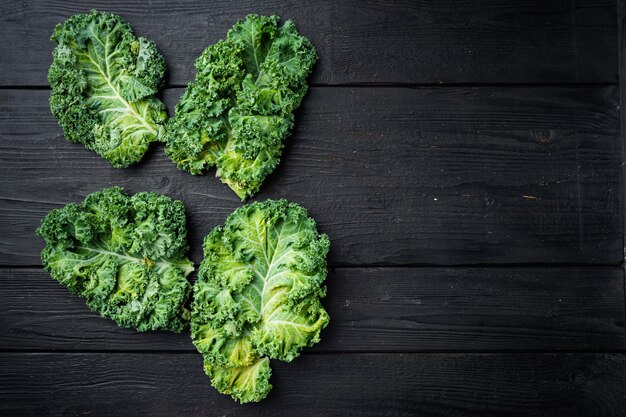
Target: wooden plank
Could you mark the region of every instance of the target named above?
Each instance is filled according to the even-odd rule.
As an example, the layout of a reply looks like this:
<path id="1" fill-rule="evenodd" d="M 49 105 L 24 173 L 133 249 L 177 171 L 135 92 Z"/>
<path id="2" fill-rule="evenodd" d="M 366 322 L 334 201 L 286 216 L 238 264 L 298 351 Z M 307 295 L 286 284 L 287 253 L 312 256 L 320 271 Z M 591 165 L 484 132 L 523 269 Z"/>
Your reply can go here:
<path id="1" fill-rule="evenodd" d="M 501 416 L 520 417 L 623 416 L 623 407 L 626 396 L 626 358 L 624 354 L 549 354 L 337 355 L 307 355 L 289 363 L 277 362 L 273 364 L 273 389 L 266 400 L 256 404 L 238 405 L 229 397 L 216 393 L 203 373 L 200 354 L 36 354 L 0 353 L 0 410 L 4 415 L 41 416 L 91 415 L 96 416 L 179 416 L 202 415 L 272 416 L 415 416 Z"/>
<path id="2" fill-rule="evenodd" d="M 618 21 L 619 69 L 620 81 L 619 85 L 620 101 L 620 130 L 622 141 L 621 151 L 622 161 L 626 161 L 626 110 L 624 107 L 626 104 L 626 52 L 625 48 L 626 42 L 626 0 L 618 0 L 617 5 Z M 626 169 L 622 169 L 622 187 L 621 191 L 622 201 L 622 208 L 624 208 L 624 199 L 626 195 Z M 624 218 L 623 226 L 624 234 L 624 259 L 626 259 L 626 210 L 623 210 Z"/>
<path id="3" fill-rule="evenodd" d="M 624 107 L 626 104 L 626 53 L 625 49 L 626 41 L 626 0 L 618 0 L 618 21 L 619 33 L 618 37 L 619 51 L 619 67 L 620 81 L 619 85 L 620 99 L 620 129 L 622 144 L 621 149 L 622 161 L 626 161 L 626 144 L 624 141 L 626 137 L 626 110 Z M 622 169 L 622 187 L 621 191 L 622 201 L 622 208 L 624 208 L 624 199 L 626 195 L 626 169 Z M 624 259 L 626 259 L 626 220 L 623 222 L 624 238 Z M 624 220 L 626 217 L 626 210 L 623 210 Z"/>
<path id="4" fill-rule="evenodd" d="M 155 41 L 168 61 L 170 83 L 183 85 L 193 78 L 193 63 L 204 48 L 222 38 L 235 21 L 248 13 L 277 14 L 295 21 L 301 32 L 313 41 L 321 57 L 311 81 L 322 84 L 370 83 L 589 83 L 617 81 L 617 47 L 616 8 L 614 0 L 459 0 L 452 3 L 433 0 L 414 2 L 400 0 L 340 1 L 327 0 L 312 2 L 271 0 L 262 4 L 250 0 L 240 1 L 202 2 L 183 0 L 173 3 L 163 0 L 154 0 L 149 3 L 128 0 L 67 2 L 59 0 L 19 2 L 4 2 L 0 7 L 0 85 L 47 85 L 46 77 L 54 44 L 48 40 L 55 25 L 71 15 L 94 8 L 118 13 L 131 23 L 137 33 Z"/>
<path id="5" fill-rule="evenodd" d="M 313 348 L 312 352 L 411 352 L 490 351 L 619 350 L 625 348 L 624 315 L 624 271 L 619 267 L 550 268 L 339 268 L 330 275 L 327 281 L 329 292 L 323 303 L 331 315 L 331 323 L 322 336 L 322 342 Z M 124 329 L 88 310 L 82 300 L 72 295 L 40 269 L 0 269 L 2 284 L 0 292 L 0 350 L 38 350 L 195 351 L 187 333 L 151 332 L 142 334 Z"/>
<path id="6" fill-rule="evenodd" d="M 265 183 L 256 200 L 285 197 L 306 207 L 333 241 L 330 257 L 332 265 L 541 263 L 617 264 L 622 261 L 621 160 L 616 86 L 597 88 L 567 88 L 545 87 L 519 88 L 486 87 L 476 88 L 313 88 L 297 117 L 297 129 L 288 144 L 281 166 Z M 141 165 L 121 171 L 82 147 L 65 141 L 48 109 L 47 91 L 5 90 L 0 93 L 0 256 L 2 265 L 38 265 L 42 241 L 33 234 L 41 219 L 50 209 L 81 199 L 90 192 L 112 185 L 124 186 L 131 192 L 146 190 L 161 192 L 184 201 L 188 209 L 192 257 L 199 262 L 202 237 L 241 204 L 233 193 L 210 174 L 195 177 L 176 170 L 160 148 L 156 146 Z M 182 90 L 173 88 L 165 93 L 165 100 L 172 109 Z"/>

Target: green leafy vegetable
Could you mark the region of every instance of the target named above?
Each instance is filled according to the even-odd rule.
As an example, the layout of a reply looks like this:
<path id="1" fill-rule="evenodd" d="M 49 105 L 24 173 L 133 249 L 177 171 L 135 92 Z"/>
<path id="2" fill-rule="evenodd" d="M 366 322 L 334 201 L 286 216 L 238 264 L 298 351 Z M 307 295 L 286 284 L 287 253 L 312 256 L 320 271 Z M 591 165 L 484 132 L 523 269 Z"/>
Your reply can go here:
<path id="1" fill-rule="evenodd" d="M 306 78 L 318 57 L 310 41 L 299 34 L 291 20 L 278 28 L 279 17 L 250 15 L 245 20 L 237 22 L 229 32 L 226 39 L 208 47 L 196 61 L 197 76 L 195 82 L 190 83 L 176 107 L 176 116 L 169 121 L 166 152 L 179 168 L 198 175 L 213 166 L 217 167 L 216 175 L 234 190 L 242 200 L 256 193 L 267 175 L 278 165 L 284 142 L 294 124 L 293 111 L 298 107 L 307 90 Z"/>
<path id="2" fill-rule="evenodd" d="M 193 343 L 203 356 L 205 373 L 210 376 L 214 387 L 241 402 L 261 401 L 271 389 L 269 358 L 290 361 L 297 357 L 303 347 L 312 345 L 320 340 L 320 333 L 330 320 L 320 301 L 326 291 L 323 283 L 327 274 L 326 257 L 330 244 L 327 236 L 318 234 L 315 223 L 299 205 L 282 200 L 276 201 L 269 200 L 241 207 L 229 216 L 224 227 L 216 227 L 204 240 L 205 258 L 200 267 L 198 279 L 194 287 L 191 326 Z"/>
<path id="3" fill-rule="evenodd" d="M 165 68 L 164 60 L 152 41 L 134 36 L 131 27 L 118 16 L 104 12 L 93 11 L 88 14 L 75 15 L 56 27 L 51 38 L 58 45 L 54 51 L 48 78 L 52 88 L 50 105 L 53 115 L 58 118 L 68 140 L 82 144 L 110 162 L 116 167 L 126 167 L 140 160 L 151 142 L 164 140 L 164 124 L 167 118 L 163 104 L 154 95 L 162 84 Z"/>
<path id="4" fill-rule="evenodd" d="M 179 332 L 187 327 L 190 312 L 183 307 L 191 288 L 186 276 L 193 271 L 193 264 L 186 256 L 187 249 L 184 205 L 180 202 L 159 194 L 144 192 L 129 197 L 119 186 L 89 194 L 81 205 L 69 204 L 62 208 L 52 210 L 44 219 L 37 233 L 45 239 L 46 245 L 41 254 L 43 265 L 52 276 L 72 292 L 85 298 L 88 306 L 105 317 L 109 317 L 122 326 L 134 328 L 141 331 L 163 329 Z"/>

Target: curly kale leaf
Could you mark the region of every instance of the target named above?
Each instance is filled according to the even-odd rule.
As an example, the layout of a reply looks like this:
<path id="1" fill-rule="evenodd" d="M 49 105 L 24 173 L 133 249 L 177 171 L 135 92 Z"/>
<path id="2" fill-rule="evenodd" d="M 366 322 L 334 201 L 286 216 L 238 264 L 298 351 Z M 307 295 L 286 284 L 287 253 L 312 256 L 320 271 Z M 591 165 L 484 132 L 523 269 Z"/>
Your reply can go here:
<path id="1" fill-rule="evenodd" d="M 140 331 L 164 329 L 180 332 L 188 326 L 189 312 L 184 306 L 191 289 L 187 276 L 194 268 L 192 263 L 186 256 L 187 249 L 184 205 L 180 202 L 159 194 L 142 192 L 129 197 L 122 188 L 115 187 L 89 194 L 81 205 L 73 204 L 52 211 L 46 216 L 37 232 L 45 241 L 46 245 L 41 254 L 43 265 L 50 274 L 73 293 L 85 298 L 89 308 L 125 327 L 135 328 Z"/>
<path id="2" fill-rule="evenodd" d="M 53 60 L 48 76 L 52 89 L 50 100 L 51 112 L 57 117 L 67 140 L 82 144 L 110 162 L 116 167 L 126 167 L 140 160 L 152 141 L 163 141 L 167 116 L 163 103 L 154 96 L 163 82 L 165 62 L 153 43 L 145 38 L 136 38 L 133 34 L 131 27 L 118 16 L 104 12 L 93 11 L 88 14 L 75 15 L 56 27 L 51 39 L 58 45 L 53 53 Z"/>
<path id="3" fill-rule="evenodd" d="M 224 227 L 216 227 L 204 240 L 205 257 L 200 267 L 198 279 L 194 287 L 191 320 L 192 340 L 199 352 L 203 354 L 205 372 L 211 377 L 213 386 L 220 392 L 230 395 L 242 403 L 263 400 L 271 388 L 269 359 L 277 359 L 289 362 L 299 355 L 301 349 L 320 341 L 320 331 L 329 323 L 329 317 L 319 301 L 325 294 L 324 280 L 327 274 L 326 256 L 330 245 L 327 235 L 318 234 L 315 222 L 300 205 L 282 200 L 268 201 L 242 206 L 227 218 Z"/>
<path id="4" fill-rule="evenodd" d="M 308 88 L 306 79 L 317 59 L 316 51 L 309 40 L 299 34 L 291 20 L 279 27 L 279 16 L 249 15 L 246 20 L 237 22 L 229 32 L 226 39 L 208 47 L 196 61 L 197 76 L 195 81 L 190 83 L 176 107 L 176 114 L 168 124 L 166 152 L 179 168 L 194 174 L 202 173 L 212 166 L 217 166 L 216 175 L 243 200 L 257 192 L 266 176 L 278 165 L 284 142 L 294 124 L 293 112 L 300 104 Z"/>

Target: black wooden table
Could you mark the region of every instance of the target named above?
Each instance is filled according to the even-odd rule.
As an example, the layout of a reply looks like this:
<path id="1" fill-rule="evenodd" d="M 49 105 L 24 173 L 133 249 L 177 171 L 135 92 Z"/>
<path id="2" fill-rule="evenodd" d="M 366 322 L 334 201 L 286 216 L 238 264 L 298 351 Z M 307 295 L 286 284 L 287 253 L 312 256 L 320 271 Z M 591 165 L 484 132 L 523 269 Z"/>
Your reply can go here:
<path id="1" fill-rule="evenodd" d="M 306 1 L 149 1 L 2 1 L 0 20 L 0 415 L 205 416 L 623 416 L 626 412 L 626 378 L 622 151 L 619 68 L 625 57 L 618 46 L 625 6 L 609 0 Z M 194 77 L 193 61 L 206 46 L 222 37 L 233 22 L 251 12 L 289 17 L 316 45 L 320 58 L 280 167 L 266 182 L 254 200 L 284 197 L 306 206 L 332 240 L 326 306 L 333 320 L 319 344 L 290 364 L 274 363 L 273 390 L 263 403 L 241 406 L 212 388 L 187 334 L 139 333 L 123 329 L 93 313 L 41 269 L 39 255 L 43 242 L 33 233 L 48 211 L 108 186 L 119 185 L 131 192 L 151 190 L 183 200 L 187 206 L 193 259 L 199 263 L 201 238 L 240 204 L 235 195 L 210 174 L 197 178 L 177 170 L 157 145 L 138 166 L 121 171 L 80 146 L 66 142 L 48 108 L 49 88 L 46 79 L 53 43 L 48 40 L 55 23 L 92 8 L 115 12 L 131 23 L 137 33 L 154 40 L 167 58 L 170 80 L 162 96 L 171 112 L 186 83 Z"/>

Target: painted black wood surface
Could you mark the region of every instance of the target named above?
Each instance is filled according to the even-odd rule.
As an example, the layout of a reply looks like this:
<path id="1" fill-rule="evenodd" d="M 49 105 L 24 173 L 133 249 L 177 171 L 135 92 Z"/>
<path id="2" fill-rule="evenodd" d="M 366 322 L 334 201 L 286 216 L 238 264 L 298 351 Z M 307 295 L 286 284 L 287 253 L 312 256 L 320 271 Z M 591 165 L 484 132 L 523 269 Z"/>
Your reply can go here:
<path id="1" fill-rule="evenodd" d="M 623 94 L 625 3 L 606 0 L 294 1 L 111 1 L 55 1 L 1 2 L 0 9 L 0 415 L 195 416 L 621 416 L 626 415 L 626 357 L 623 208 Z M 321 56 L 280 166 L 254 200 L 284 197 L 306 206 L 332 240 L 326 307 L 333 318 L 320 343 L 290 364 L 275 362 L 271 396 L 263 403 L 241 406 L 214 391 L 186 334 L 138 333 L 120 328 L 93 313 L 43 272 L 38 256 L 43 244 L 33 233 L 46 212 L 104 187 L 121 184 L 131 192 L 151 190 L 184 200 L 188 212 L 192 258 L 199 263 L 201 238 L 242 203 L 211 174 L 196 178 L 175 169 L 157 145 L 138 166 L 119 171 L 80 146 L 66 142 L 48 107 L 47 70 L 54 45 L 48 39 L 54 25 L 73 14 L 93 8 L 120 13 L 140 34 L 154 40 L 167 58 L 169 74 L 163 97 L 171 113 L 183 87 L 194 75 L 193 62 L 204 47 L 222 37 L 235 20 L 250 12 L 275 13 L 292 20 L 315 44 Z"/>
<path id="2" fill-rule="evenodd" d="M 495 83 L 519 82 L 532 83 L 593 83 L 616 82 L 618 78 L 616 8 L 614 0 L 461 0 L 447 1 L 375 0 L 265 1 L 244 0 L 240 1 L 154 0 L 149 3 L 121 0 L 110 1 L 92 0 L 73 2 L 59 0 L 5 1 L 1 9 L 0 44 L 0 85 L 47 85 L 46 76 L 53 44 L 47 41 L 55 24 L 72 14 L 95 8 L 118 12 L 134 27 L 137 33 L 155 41 L 167 59 L 171 84 L 185 85 L 194 74 L 193 62 L 206 46 L 222 38 L 235 21 L 249 13 L 276 14 L 294 21 L 302 33 L 313 41 L 322 57 L 311 80 L 321 84 L 408 84 L 464 82 Z"/>
<path id="3" fill-rule="evenodd" d="M 200 354 L 114 353 L 0 353 L 0 382 L 3 387 L 0 397 L 0 412 L 7 415 L 17 414 L 15 404 L 20 403 L 20 415 L 79 415 L 254 416 L 298 416 L 313 417 L 331 415 L 384 417 L 409 416 L 524 416 L 567 417 L 579 415 L 602 416 L 623 416 L 623 401 L 626 391 L 623 379 L 626 368 L 625 355 L 581 353 L 552 354 L 548 353 L 478 354 L 362 354 L 306 355 L 291 363 L 277 362 L 273 365 L 273 388 L 265 402 L 238 407 L 229 397 L 219 394 L 206 384 Z"/>
<path id="4" fill-rule="evenodd" d="M 298 123 L 281 164 L 254 199 L 284 197 L 304 205 L 333 241 L 332 265 L 523 263 L 552 263 L 619 264 L 623 257 L 620 202 L 621 168 L 617 87 L 577 87 L 534 87 L 385 88 L 313 87 L 297 117 Z M 0 207 L 5 215 L 0 220 L 2 265 L 37 265 L 42 241 L 33 234 L 41 218 L 52 208 L 81 199 L 87 193 L 110 185 L 122 185 L 133 193 L 147 188 L 184 200 L 189 210 L 192 256 L 201 261 L 201 239 L 242 202 L 210 173 L 203 176 L 182 175 L 157 145 L 139 166 L 124 170 L 111 169 L 109 163 L 80 146 L 64 141 L 56 121 L 49 113 L 46 90 L 1 90 L 0 95 L 0 132 L 6 139 L 0 145 Z M 172 109 L 183 89 L 167 89 L 163 97 Z M 22 224 L 28 232 L 10 225 Z"/>
<path id="5" fill-rule="evenodd" d="M 524 267 L 432 268 L 335 268 L 329 276 L 329 293 L 324 303 L 333 319 L 320 343 L 309 352 L 468 352 L 529 350 L 536 351 L 597 351 L 618 350 L 624 347 L 624 271 L 618 267 Z M 0 322 L 5 330 L 0 337 L 0 350 L 53 351 L 89 351 L 105 349 L 115 351 L 194 351 L 187 334 L 164 332 L 139 333 L 121 328 L 109 321 L 87 311 L 83 300 L 69 296 L 65 288 L 52 282 L 46 272 L 39 269 L 4 269 L 4 284 L 0 289 Z"/>

